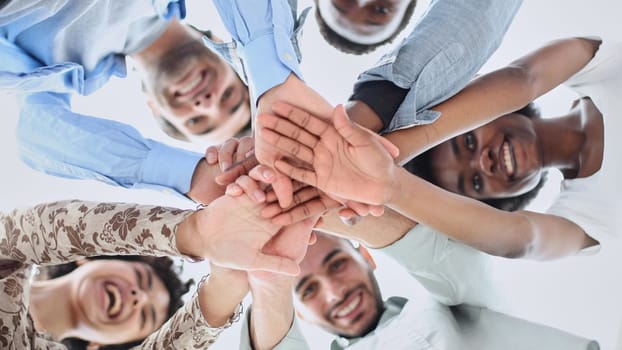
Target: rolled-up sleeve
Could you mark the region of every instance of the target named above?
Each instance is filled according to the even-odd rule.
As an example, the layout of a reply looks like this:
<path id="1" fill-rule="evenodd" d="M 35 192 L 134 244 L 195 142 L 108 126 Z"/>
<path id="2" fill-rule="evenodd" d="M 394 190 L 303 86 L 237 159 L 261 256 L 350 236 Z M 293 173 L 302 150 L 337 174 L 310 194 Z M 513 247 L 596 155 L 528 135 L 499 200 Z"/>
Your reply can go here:
<path id="1" fill-rule="evenodd" d="M 298 78 L 302 79 L 296 49 L 292 40 L 295 22 L 294 12 L 287 1 L 283 0 L 215 0 L 214 3 L 226 27 L 238 46 L 238 52 L 244 61 L 249 77 L 249 85 L 256 101 L 261 95 L 271 88 L 282 83 L 290 73 L 294 73 Z"/>

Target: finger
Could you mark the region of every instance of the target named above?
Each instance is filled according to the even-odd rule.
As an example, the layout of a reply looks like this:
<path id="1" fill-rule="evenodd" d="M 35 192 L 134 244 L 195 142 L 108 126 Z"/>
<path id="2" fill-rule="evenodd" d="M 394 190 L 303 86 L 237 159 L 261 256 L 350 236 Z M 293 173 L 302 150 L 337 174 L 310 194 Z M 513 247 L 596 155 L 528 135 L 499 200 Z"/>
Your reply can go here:
<path id="1" fill-rule="evenodd" d="M 275 163 L 275 168 L 279 171 L 291 178 L 298 181 L 302 182 L 314 187 L 317 187 L 317 177 L 314 171 L 299 167 L 294 166 L 287 162 L 282 160 L 277 160 Z"/>
<path id="2" fill-rule="evenodd" d="M 346 201 L 345 204 L 348 208 L 352 209 L 357 215 L 361 216 L 365 216 L 369 215 L 370 207 L 368 204 L 352 201 Z"/>
<path id="3" fill-rule="evenodd" d="M 325 212 L 328 208 L 324 202 L 320 198 L 316 198 L 306 202 L 294 207 L 291 209 L 275 216 L 272 220 L 273 223 L 277 225 L 287 225 L 301 221 L 305 219 L 319 215 Z"/>
<path id="4" fill-rule="evenodd" d="M 279 256 L 269 255 L 259 252 L 257 255 L 251 270 L 260 270 L 283 274 L 294 276 L 298 274 L 300 270 L 298 264 L 294 260 Z"/>
<path id="5" fill-rule="evenodd" d="M 265 165 L 259 164 L 250 170 L 248 174 L 250 177 L 258 181 L 264 182 L 269 184 L 273 183 L 276 179 L 276 172 L 269 167 Z"/>
<path id="6" fill-rule="evenodd" d="M 296 140 L 308 147 L 313 148 L 318 143 L 319 139 L 315 136 L 304 129 L 285 118 L 268 114 L 263 114 L 258 116 L 259 124 L 262 128 L 266 128 L 274 131 L 291 139 Z"/>
<path id="7" fill-rule="evenodd" d="M 251 155 L 254 150 L 254 138 L 249 136 L 245 136 L 240 139 L 239 142 L 236 152 L 236 158 L 235 156 L 234 162 L 240 162 L 247 158 Z"/>
<path id="8" fill-rule="evenodd" d="M 351 144 L 357 145 L 360 137 L 360 132 L 363 130 L 355 124 L 351 122 L 347 114 L 343 105 L 338 105 L 333 112 L 333 124 L 338 133 Z"/>
<path id="9" fill-rule="evenodd" d="M 228 185 L 227 185 L 225 193 L 226 194 L 233 197 L 237 197 L 243 194 L 244 194 L 244 190 L 238 185 L 236 183 L 232 183 Z"/>
<path id="10" fill-rule="evenodd" d="M 270 190 L 266 192 L 266 201 L 267 203 L 271 203 L 277 201 L 276 193 L 272 190 Z M 295 193 L 304 188 L 307 187 L 312 188 L 306 184 L 296 181 L 292 181 L 293 187 L 293 192 Z"/>
<path id="11" fill-rule="evenodd" d="M 211 146 L 206 149 L 205 156 L 205 158 L 208 164 L 211 165 L 218 163 L 218 150 L 219 146 Z"/>
<path id="12" fill-rule="evenodd" d="M 234 154 L 239 144 L 239 140 L 233 138 L 226 141 L 220 148 L 218 154 L 218 159 L 221 171 L 226 171 L 234 162 Z"/>
<path id="13" fill-rule="evenodd" d="M 313 160 L 313 152 L 311 148 L 303 144 L 297 140 L 291 139 L 268 128 L 263 128 L 259 130 L 259 136 L 264 140 L 286 154 L 303 162 L 311 164 Z"/>
<path id="14" fill-rule="evenodd" d="M 235 183 L 254 201 L 258 203 L 264 202 L 266 198 L 264 191 L 261 190 L 259 183 L 248 176 L 244 175 L 238 178 Z"/>
<path id="15" fill-rule="evenodd" d="M 220 174 L 215 177 L 215 182 L 221 186 L 225 186 L 233 182 L 242 175 L 245 175 L 253 168 L 259 163 L 254 155 L 238 163 L 233 164 L 229 169 Z"/>
<path id="16" fill-rule="evenodd" d="M 339 217 L 342 222 L 348 226 L 352 226 L 358 223 L 361 219 L 361 217 L 357 215 L 354 211 L 348 208 L 342 208 L 338 213 Z"/>
<path id="17" fill-rule="evenodd" d="M 312 231 L 309 237 L 309 240 L 308 245 L 314 245 L 317 241 L 317 234 L 313 231 Z"/>
<path id="18" fill-rule="evenodd" d="M 275 203 L 271 205 L 267 205 L 261 212 L 261 216 L 265 218 L 270 218 L 284 211 L 286 211 L 292 208 L 308 201 L 315 198 L 319 198 L 320 194 L 317 188 L 309 186 L 296 182 L 292 185 L 294 185 L 294 190 L 292 204 L 284 209 Z M 267 201 L 270 202 L 271 196 L 267 196 Z M 300 186 L 305 186 L 304 188 L 300 189 Z"/>
<path id="19" fill-rule="evenodd" d="M 283 102 L 277 102 L 272 105 L 273 112 L 280 116 L 283 116 L 293 123 L 301 127 L 310 133 L 316 136 L 321 136 L 330 125 L 330 124 L 317 117 L 310 114 L 303 110 Z"/>
<path id="20" fill-rule="evenodd" d="M 369 212 L 372 216 L 378 217 L 383 215 L 384 213 L 385 208 L 384 205 L 370 205 Z"/>
<path id="21" fill-rule="evenodd" d="M 394 159 L 398 157 L 400 152 L 399 148 L 387 139 L 386 138 L 379 135 L 377 135 L 379 140 L 383 146 L 390 154 Z"/>
<path id="22" fill-rule="evenodd" d="M 291 205 L 293 198 L 293 185 L 291 179 L 287 176 L 281 173 L 276 172 L 275 179 L 272 185 L 272 187 L 277 197 L 280 206 L 283 208 L 289 207 Z"/>

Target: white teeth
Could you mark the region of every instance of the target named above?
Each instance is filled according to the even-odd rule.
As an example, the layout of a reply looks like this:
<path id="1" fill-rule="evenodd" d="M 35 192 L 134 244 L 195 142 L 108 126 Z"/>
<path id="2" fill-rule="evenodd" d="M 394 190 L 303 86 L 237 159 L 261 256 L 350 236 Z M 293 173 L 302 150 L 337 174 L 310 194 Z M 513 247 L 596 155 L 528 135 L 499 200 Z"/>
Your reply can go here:
<path id="1" fill-rule="evenodd" d="M 503 156 L 505 165 L 507 172 L 508 175 L 510 176 L 514 174 L 514 165 L 513 165 L 511 153 L 510 146 L 506 141 L 503 145 Z"/>
<path id="2" fill-rule="evenodd" d="M 203 74 L 198 74 L 197 76 L 190 81 L 184 86 L 178 90 L 178 93 L 182 95 L 186 94 L 193 90 L 201 81 L 203 76 Z"/>
<path id="3" fill-rule="evenodd" d="M 338 317 L 343 317 L 347 315 L 355 309 L 358 305 L 360 301 L 361 297 L 360 295 L 355 298 L 347 305 L 340 310 L 336 315 Z"/>
<path id="4" fill-rule="evenodd" d="M 108 284 L 105 287 L 105 288 L 108 294 L 110 302 L 110 304 L 108 308 L 108 315 L 111 316 L 115 315 L 119 313 L 121 308 L 121 294 L 119 290 L 116 286 Z"/>

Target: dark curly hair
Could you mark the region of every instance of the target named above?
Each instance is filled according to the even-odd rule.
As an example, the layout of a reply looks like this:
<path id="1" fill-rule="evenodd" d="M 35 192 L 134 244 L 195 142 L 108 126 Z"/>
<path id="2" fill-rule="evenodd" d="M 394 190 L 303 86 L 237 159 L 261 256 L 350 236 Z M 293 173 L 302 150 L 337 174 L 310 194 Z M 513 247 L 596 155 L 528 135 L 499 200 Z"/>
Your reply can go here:
<path id="1" fill-rule="evenodd" d="M 544 172 L 541 177 L 537 185 L 531 190 L 521 195 L 503 198 L 498 198 L 481 199 L 479 200 L 498 209 L 506 211 L 515 211 L 525 208 L 537 195 L 546 181 L 548 172 Z M 432 170 L 432 161 L 431 156 L 433 148 L 410 160 L 404 167 L 409 172 L 433 184 L 437 184 L 437 181 Z M 520 114 L 533 119 L 540 118 L 540 112 L 533 102 L 513 113 Z"/>
<path id="2" fill-rule="evenodd" d="M 335 48 L 345 53 L 357 55 L 360 55 L 372 52 L 377 48 L 385 44 L 392 42 L 399 33 L 407 26 L 414 11 L 417 1 L 413 0 L 409 3 L 398 27 L 390 37 L 380 42 L 373 44 L 360 44 L 344 38 L 327 25 L 320 13 L 317 4 L 318 0 L 314 0 L 316 4 L 315 16 L 319 30 L 326 42 Z"/>
<path id="3" fill-rule="evenodd" d="M 166 319 L 169 319 L 177 310 L 183 306 L 182 296 L 188 292 L 190 287 L 195 282 L 191 279 L 183 283 L 178 276 L 181 274 L 181 268 L 176 268 L 172 259 L 165 257 L 141 256 L 129 255 L 131 256 L 100 256 L 88 258 L 91 260 L 108 260 L 112 259 L 133 262 L 140 262 L 151 266 L 156 275 L 160 278 L 167 289 L 170 297 L 170 301 Z M 47 266 L 42 269 L 50 279 L 65 275 L 76 269 L 78 266 L 76 262 L 72 262 L 63 264 Z M 69 350 L 82 350 L 87 349 L 89 342 L 78 338 L 66 338 L 62 342 Z M 139 340 L 122 344 L 101 346 L 100 350 L 125 350 L 141 344 L 143 340 Z"/>

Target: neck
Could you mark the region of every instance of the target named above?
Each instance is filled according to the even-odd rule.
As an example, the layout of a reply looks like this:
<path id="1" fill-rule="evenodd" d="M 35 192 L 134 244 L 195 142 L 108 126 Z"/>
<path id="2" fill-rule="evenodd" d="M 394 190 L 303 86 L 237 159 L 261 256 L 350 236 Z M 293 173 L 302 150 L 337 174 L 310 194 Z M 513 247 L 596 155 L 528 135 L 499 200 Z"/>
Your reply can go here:
<path id="1" fill-rule="evenodd" d="M 554 118 L 546 119 L 537 119 L 534 124 L 538 139 L 541 144 L 543 166 L 557 168 L 565 174 L 578 172 L 580 168 L 580 156 L 586 142 L 586 135 L 579 111 L 574 108 L 567 113 Z"/>
<path id="2" fill-rule="evenodd" d="M 152 43 L 141 51 L 131 55 L 136 60 L 139 65 L 144 66 L 156 62 L 167 52 L 173 48 L 178 46 L 180 41 L 188 40 L 189 36 L 200 35 L 190 30 L 176 19 L 172 19 L 164 32 Z"/>
<path id="3" fill-rule="evenodd" d="M 29 313 L 34 322 L 35 328 L 39 331 L 44 331 L 57 339 L 62 339 L 66 337 L 74 327 L 75 322 L 72 311 L 73 307 L 70 302 L 71 298 L 67 297 L 70 292 L 69 280 L 60 277 L 48 280 L 34 282 L 31 289 Z"/>

